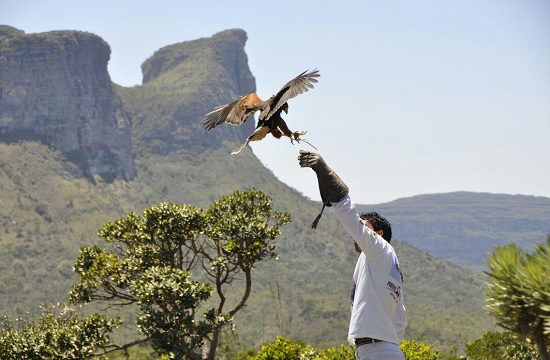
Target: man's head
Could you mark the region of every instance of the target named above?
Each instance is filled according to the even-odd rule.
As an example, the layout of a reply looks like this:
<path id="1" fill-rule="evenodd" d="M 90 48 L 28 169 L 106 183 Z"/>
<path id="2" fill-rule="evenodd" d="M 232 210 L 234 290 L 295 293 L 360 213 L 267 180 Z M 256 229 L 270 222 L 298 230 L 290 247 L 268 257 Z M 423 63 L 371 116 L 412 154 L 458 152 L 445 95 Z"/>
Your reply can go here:
<path id="1" fill-rule="evenodd" d="M 369 212 L 367 213 L 362 213 L 360 216 L 361 219 L 367 222 L 365 225 L 369 226 L 368 225 L 369 222 L 371 226 L 373 230 L 380 235 L 389 243 L 391 242 L 392 234 L 391 224 L 386 219 L 376 212 Z"/>

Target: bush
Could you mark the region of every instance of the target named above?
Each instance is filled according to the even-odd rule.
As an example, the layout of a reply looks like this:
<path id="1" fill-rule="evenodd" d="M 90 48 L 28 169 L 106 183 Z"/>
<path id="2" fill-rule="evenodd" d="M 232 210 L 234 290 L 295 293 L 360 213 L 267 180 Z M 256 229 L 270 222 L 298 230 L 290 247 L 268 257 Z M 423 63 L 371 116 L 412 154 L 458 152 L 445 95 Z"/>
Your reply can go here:
<path id="1" fill-rule="evenodd" d="M 419 342 L 412 340 L 403 340 L 400 347 L 404 354 L 406 360 L 437 360 L 439 356 L 439 351 L 433 348 L 429 345 L 423 342 Z"/>
<path id="2" fill-rule="evenodd" d="M 283 338 L 278 336 L 275 341 L 275 342 L 263 345 L 258 354 L 254 357 L 250 358 L 250 360 L 297 360 L 314 359 L 315 352 L 311 346 L 304 346 L 302 343 Z"/>
<path id="3" fill-rule="evenodd" d="M 116 326 L 120 323 L 120 319 L 113 319 L 102 315 L 94 314 L 84 319 L 78 318 L 71 308 L 62 307 L 59 315 L 53 312 L 54 306 L 41 308 L 41 317 L 35 321 L 31 320 L 17 319 L 15 323 L 6 318 L 0 325 L 0 358 L 4 360 L 11 360 L 26 359 L 30 360 L 49 359 L 86 359 L 95 357 L 96 350 L 108 344 L 110 339 L 109 335 Z"/>
<path id="4" fill-rule="evenodd" d="M 511 332 L 488 332 L 479 339 L 472 342 L 466 345 L 466 353 L 469 360 L 500 360 L 504 359 L 511 360 L 535 360 L 539 359 L 535 346 L 520 339 Z"/>
<path id="5" fill-rule="evenodd" d="M 318 355 L 315 359 L 318 360 L 355 360 L 355 349 L 350 345 L 341 345 L 340 349 L 336 347 L 329 349 L 320 351 Z"/>

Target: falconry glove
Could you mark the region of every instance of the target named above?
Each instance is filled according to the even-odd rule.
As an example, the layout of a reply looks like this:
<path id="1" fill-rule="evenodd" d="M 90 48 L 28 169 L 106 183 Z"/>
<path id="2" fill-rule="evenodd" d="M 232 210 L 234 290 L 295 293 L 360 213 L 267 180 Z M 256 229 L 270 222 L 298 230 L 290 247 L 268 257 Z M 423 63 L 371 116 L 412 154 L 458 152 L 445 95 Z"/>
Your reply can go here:
<path id="1" fill-rule="evenodd" d="M 320 154 L 301 150 L 298 159 L 301 167 L 309 167 L 314 170 L 317 176 L 321 198 L 323 203 L 323 207 L 320 213 L 310 226 L 315 230 L 326 205 L 329 207 L 334 203 L 339 202 L 350 192 L 347 186 L 339 177 L 326 163 Z"/>

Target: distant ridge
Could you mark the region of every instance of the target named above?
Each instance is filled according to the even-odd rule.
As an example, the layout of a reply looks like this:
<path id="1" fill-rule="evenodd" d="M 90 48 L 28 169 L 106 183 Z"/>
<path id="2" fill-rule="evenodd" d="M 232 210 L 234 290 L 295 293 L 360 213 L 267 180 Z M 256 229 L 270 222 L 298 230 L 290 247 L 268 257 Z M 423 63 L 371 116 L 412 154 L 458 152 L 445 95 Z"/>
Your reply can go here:
<path id="1" fill-rule="evenodd" d="M 466 192 L 453 192 L 438 194 L 428 194 L 399 199 L 385 204 L 369 205 L 357 205 L 359 210 L 375 209 L 383 213 L 392 221 L 395 237 L 406 241 L 436 256 L 478 269 L 482 268 L 486 253 L 492 251 L 494 246 L 513 242 L 530 250 L 536 244 L 545 240 L 550 231 L 550 198 L 533 196 Z"/>

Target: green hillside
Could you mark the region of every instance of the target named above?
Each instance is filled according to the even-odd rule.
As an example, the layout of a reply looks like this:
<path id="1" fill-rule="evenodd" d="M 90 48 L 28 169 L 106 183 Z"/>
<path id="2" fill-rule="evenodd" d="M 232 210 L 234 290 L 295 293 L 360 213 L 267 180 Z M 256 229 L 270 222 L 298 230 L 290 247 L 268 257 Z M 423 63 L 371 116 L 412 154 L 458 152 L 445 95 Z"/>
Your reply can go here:
<path id="1" fill-rule="evenodd" d="M 191 204 L 205 207 L 220 196 L 253 187 L 262 191 L 273 199 L 273 210 L 290 212 L 293 222 L 285 227 L 277 245 L 280 258 L 259 268 L 254 276 L 253 293 L 245 310 L 237 315 L 236 330 L 243 342 L 251 347 L 273 340 L 276 335 L 302 340 L 319 348 L 345 343 L 349 310 L 349 294 L 356 257 L 352 242 L 328 212 L 315 231 L 308 226 L 318 213 L 319 206 L 279 181 L 260 162 L 248 148 L 236 157 L 229 155 L 255 125 L 228 127 L 207 133 L 199 126 L 200 117 L 213 107 L 255 87 L 247 63 L 241 31 L 230 31 L 210 38 L 178 44 L 160 50 L 144 63 L 145 85 L 129 88 L 115 87 L 133 123 L 133 139 L 137 177 L 131 181 L 98 182 L 94 184 L 79 176 L 76 167 L 59 152 L 38 142 L 0 143 L 0 276 L 3 285 L 0 290 L 0 314 L 14 316 L 36 313 L 39 304 L 62 301 L 75 279 L 70 269 L 81 245 L 99 242 L 96 232 L 103 224 L 162 201 Z M 491 321 L 483 312 L 482 275 L 437 258 L 410 245 L 405 235 L 395 244 L 405 276 L 405 298 L 410 324 L 405 337 L 424 340 L 444 348 L 478 337 L 491 327 Z M 288 161 L 296 166 L 294 157 Z M 291 146 L 281 141 L 280 146 Z"/>

